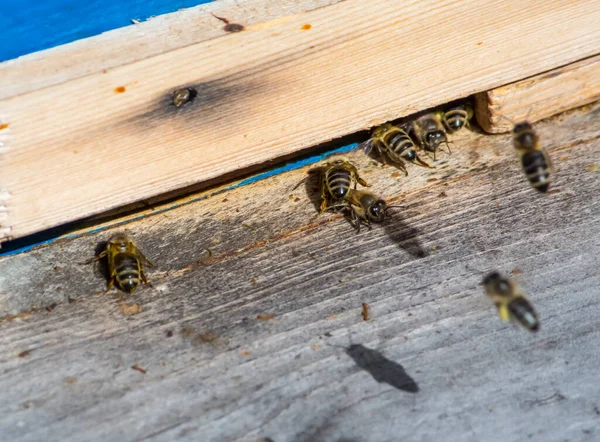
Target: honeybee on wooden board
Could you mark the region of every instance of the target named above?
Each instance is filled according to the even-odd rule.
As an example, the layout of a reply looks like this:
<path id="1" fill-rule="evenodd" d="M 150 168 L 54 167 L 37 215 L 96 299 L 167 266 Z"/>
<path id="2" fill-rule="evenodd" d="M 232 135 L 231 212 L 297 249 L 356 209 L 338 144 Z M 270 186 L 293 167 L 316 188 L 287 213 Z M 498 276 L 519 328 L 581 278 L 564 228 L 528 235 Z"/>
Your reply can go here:
<path id="1" fill-rule="evenodd" d="M 427 151 L 432 152 L 435 160 L 437 151 L 442 142 L 446 144 L 449 153 L 451 153 L 447 136 L 442 120 L 442 113 L 438 112 L 434 112 L 423 115 L 412 122 L 412 128 L 416 138 L 423 149 Z"/>
<path id="2" fill-rule="evenodd" d="M 341 203 L 347 196 L 351 189 L 356 189 L 358 183 L 366 187 L 370 187 L 359 175 L 357 168 L 349 161 L 343 159 L 325 163 L 319 168 L 321 175 L 321 196 L 322 200 L 320 209 L 320 213 L 326 211 L 329 206 Z"/>
<path id="3" fill-rule="evenodd" d="M 474 112 L 473 107 L 467 103 L 463 103 L 454 105 L 447 108 L 441 112 L 442 121 L 448 133 L 454 133 L 459 131 L 465 127 L 470 129 L 470 125 L 469 121 L 473 118 Z"/>
<path id="4" fill-rule="evenodd" d="M 108 266 L 108 275 L 109 279 L 107 291 L 110 290 L 115 282 L 124 291 L 132 294 L 142 280 L 143 284 L 148 284 L 143 268 L 144 264 L 151 267 L 153 265 L 141 252 L 129 238 L 125 233 L 117 233 L 111 237 L 107 243 L 105 250 L 101 252 L 98 256 L 86 261 L 86 263 L 97 261 L 106 257 Z"/>
<path id="5" fill-rule="evenodd" d="M 364 150 L 368 155 L 372 150 L 379 156 L 386 154 L 390 161 L 400 169 L 408 176 L 404 161 L 405 160 L 422 167 L 432 168 L 431 166 L 419 158 L 416 152 L 417 146 L 409 134 L 404 128 L 388 123 L 377 127 L 372 131 L 371 138 L 362 144 Z"/>
<path id="6" fill-rule="evenodd" d="M 371 230 L 371 223 L 381 223 L 386 219 L 388 210 L 391 206 L 388 207 L 387 203 L 382 199 L 370 192 L 359 190 L 349 189 L 349 190 L 344 200 L 332 206 L 328 207 L 328 209 L 347 212 L 351 224 L 359 234 L 361 225 L 362 224 L 366 225 Z"/>

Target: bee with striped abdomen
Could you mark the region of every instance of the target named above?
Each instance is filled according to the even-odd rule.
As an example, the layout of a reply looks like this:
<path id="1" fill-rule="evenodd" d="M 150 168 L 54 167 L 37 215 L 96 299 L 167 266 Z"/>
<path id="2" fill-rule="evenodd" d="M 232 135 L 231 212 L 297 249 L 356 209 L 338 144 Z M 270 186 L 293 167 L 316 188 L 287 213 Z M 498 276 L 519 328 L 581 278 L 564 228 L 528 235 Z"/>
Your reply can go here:
<path id="1" fill-rule="evenodd" d="M 384 152 L 390 160 L 407 175 L 408 175 L 403 159 L 423 167 L 431 168 L 432 167 L 419 158 L 416 152 L 416 145 L 406 130 L 401 127 L 386 123 L 374 129 L 369 140 L 364 143 L 364 150 L 368 155 L 373 148 L 377 155 L 382 156 Z"/>
<path id="2" fill-rule="evenodd" d="M 359 190 L 349 189 L 344 200 L 327 208 L 332 210 L 347 211 L 351 224 L 359 233 L 361 224 L 365 224 L 370 229 L 372 223 L 382 223 L 385 219 L 389 208 L 384 200 L 378 197 L 374 194 L 370 192 Z"/>
<path id="3" fill-rule="evenodd" d="M 143 270 L 143 264 L 150 266 L 153 265 L 124 233 L 117 233 L 110 238 L 105 249 L 98 256 L 87 261 L 87 263 L 107 258 L 109 281 L 107 291 L 112 287 L 115 281 L 120 288 L 128 293 L 133 293 L 139 284 L 140 280 L 145 284 L 149 284 Z"/>
<path id="4" fill-rule="evenodd" d="M 366 187 L 370 186 L 360 177 L 357 169 L 352 163 L 344 159 L 324 163 L 319 169 L 322 173 L 321 184 L 321 195 L 322 201 L 320 209 L 320 213 L 324 212 L 330 204 L 338 204 L 344 200 L 349 192 L 352 188 L 356 189 L 358 183 Z"/>
<path id="5" fill-rule="evenodd" d="M 448 149 L 448 152 L 451 153 L 449 146 L 447 137 L 442 120 L 442 116 L 440 112 L 431 113 L 421 116 L 412 123 L 412 128 L 417 139 L 421 147 L 425 150 L 432 152 L 435 160 L 437 150 L 440 144 L 445 143 Z"/>
<path id="6" fill-rule="evenodd" d="M 470 124 L 469 122 L 474 114 L 473 107 L 467 103 L 463 103 L 461 104 L 455 105 L 448 108 L 442 113 L 442 121 L 448 133 L 453 133 L 458 131 L 465 127 L 469 128 Z"/>
<path id="7" fill-rule="evenodd" d="M 550 159 L 546 151 L 540 145 L 538 136 L 529 122 L 523 121 L 514 125 L 513 132 L 513 144 L 519 155 L 522 168 L 528 180 L 534 189 L 544 193 L 548 190 L 551 179 L 552 171 L 552 167 Z"/>
<path id="8" fill-rule="evenodd" d="M 514 282 L 502 276 L 497 272 L 492 272 L 484 278 L 483 283 L 487 294 L 497 307 L 500 318 L 505 321 L 515 321 L 528 330 L 535 332 L 539 330 L 540 324 L 537 314 L 529 301 L 525 296 L 516 286 Z"/>

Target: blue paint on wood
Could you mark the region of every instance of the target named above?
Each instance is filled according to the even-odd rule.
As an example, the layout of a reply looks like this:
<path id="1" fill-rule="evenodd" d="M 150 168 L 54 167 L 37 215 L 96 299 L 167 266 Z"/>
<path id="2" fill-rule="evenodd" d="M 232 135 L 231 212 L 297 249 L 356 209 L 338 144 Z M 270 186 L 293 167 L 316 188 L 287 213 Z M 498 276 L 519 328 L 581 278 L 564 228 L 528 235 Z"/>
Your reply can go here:
<path id="1" fill-rule="evenodd" d="M 30 237 L 13 241 L 17 243 L 26 239 L 28 244 L 21 247 L 11 246 L 11 242 L 3 243 L 3 249 L 0 249 L 0 257 L 14 255 L 30 251 L 41 246 L 50 244 L 60 239 L 72 239 L 87 235 L 92 234 L 123 225 L 151 216 L 159 214 L 199 201 L 230 191 L 243 186 L 249 185 L 262 180 L 320 162 L 331 155 L 346 153 L 351 151 L 358 147 L 358 143 L 354 143 L 344 146 L 335 148 L 320 154 L 307 157 L 288 163 L 282 166 L 249 177 L 224 188 L 207 195 L 191 199 L 182 203 L 178 203 L 160 210 L 112 224 L 93 229 L 80 233 L 68 235 L 56 235 L 52 236 L 45 232 L 41 232 Z"/>
<path id="2" fill-rule="evenodd" d="M 152 16 L 164 14 L 210 2 L 212 0 L 0 0 L 0 33 L 2 41 L 0 45 L 0 61 L 12 59 L 30 53 L 68 43 L 118 28 L 130 25 L 132 19 L 145 20 Z"/>

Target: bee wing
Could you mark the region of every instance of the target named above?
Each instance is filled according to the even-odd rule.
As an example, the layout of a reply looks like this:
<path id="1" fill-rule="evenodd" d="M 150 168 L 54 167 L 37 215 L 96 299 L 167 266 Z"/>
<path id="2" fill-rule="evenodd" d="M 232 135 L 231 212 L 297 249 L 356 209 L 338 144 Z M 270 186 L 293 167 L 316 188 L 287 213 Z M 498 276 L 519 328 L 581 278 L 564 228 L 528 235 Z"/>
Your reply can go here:
<path id="1" fill-rule="evenodd" d="M 369 139 L 359 144 L 358 148 L 363 150 L 365 154 L 369 155 L 372 151 L 374 146 L 374 142 L 373 139 Z"/>

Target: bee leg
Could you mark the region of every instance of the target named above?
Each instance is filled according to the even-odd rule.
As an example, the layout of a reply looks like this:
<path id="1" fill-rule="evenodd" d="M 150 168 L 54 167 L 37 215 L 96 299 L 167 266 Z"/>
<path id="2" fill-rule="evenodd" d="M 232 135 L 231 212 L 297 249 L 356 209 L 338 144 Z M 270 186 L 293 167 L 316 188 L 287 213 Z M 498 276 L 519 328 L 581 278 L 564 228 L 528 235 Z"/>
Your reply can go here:
<path id="1" fill-rule="evenodd" d="M 507 323 L 510 319 L 510 313 L 506 305 L 498 303 L 499 304 L 496 304 L 500 318 Z"/>
<path id="2" fill-rule="evenodd" d="M 399 169 L 405 173 L 405 176 L 408 176 L 408 172 L 405 163 L 401 157 L 392 151 L 391 150 L 387 152 L 390 159 L 397 167 Z"/>
<path id="3" fill-rule="evenodd" d="M 402 170 L 405 174 L 405 176 L 408 176 L 408 171 L 403 162 L 402 164 L 399 163 L 398 165 L 400 170 Z"/>
<path id="4" fill-rule="evenodd" d="M 308 177 L 305 178 L 298 183 L 292 190 L 295 190 L 308 180 Z M 310 174 L 310 171 L 309 172 Z"/>
<path id="5" fill-rule="evenodd" d="M 323 214 L 327 209 L 328 202 L 327 199 L 327 191 L 326 186 L 324 182 L 322 182 L 321 189 L 321 197 L 322 201 L 320 206 L 319 215 Z"/>
<path id="6" fill-rule="evenodd" d="M 153 285 L 148 281 L 146 276 L 144 272 L 143 273 L 143 269 L 141 272 L 140 270 L 140 277 L 142 281 L 144 284 L 149 286 L 153 288 Z"/>
<path id="7" fill-rule="evenodd" d="M 365 187 L 370 187 L 370 185 L 364 180 L 358 176 L 358 174 L 357 173 L 356 178 L 357 183 L 358 183 Z M 355 182 L 355 190 L 357 186 Z"/>
<path id="8" fill-rule="evenodd" d="M 93 262 L 98 261 L 102 259 L 107 256 L 108 252 L 109 251 L 105 250 L 97 256 L 89 259 L 81 263 L 82 265 L 86 265 Z"/>
<path id="9" fill-rule="evenodd" d="M 323 214 L 328 208 L 327 205 L 327 201 L 324 197 L 320 206 L 319 215 Z"/>
<path id="10" fill-rule="evenodd" d="M 448 151 L 448 154 L 452 154 L 451 150 L 450 149 L 449 143 L 447 140 L 445 143 L 447 147 Z"/>
<path id="11" fill-rule="evenodd" d="M 137 254 L 141 261 L 142 261 L 147 265 L 150 267 L 151 267 L 155 266 L 143 255 L 141 251 L 137 250 Z"/>
<path id="12" fill-rule="evenodd" d="M 110 280 L 109 278 L 107 289 L 101 294 L 103 295 L 107 294 L 112 288 L 114 284 L 115 278 L 115 276 L 113 275 L 111 275 Z"/>
<path id="13" fill-rule="evenodd" d="M 350 208 L 350 223 L 355 229 L 357 234 L 360 233 L 360 220 L 355 211 L 351 206 Z"/>
<path id="14" fill-rule="evenodd" d="M 433 167 L 429 165 L 429 164 L 425 162 L 416 155 L 415 156 L 414 164 L 416 164 L 422 167 L 430 168 L 434 168 Z"/>

